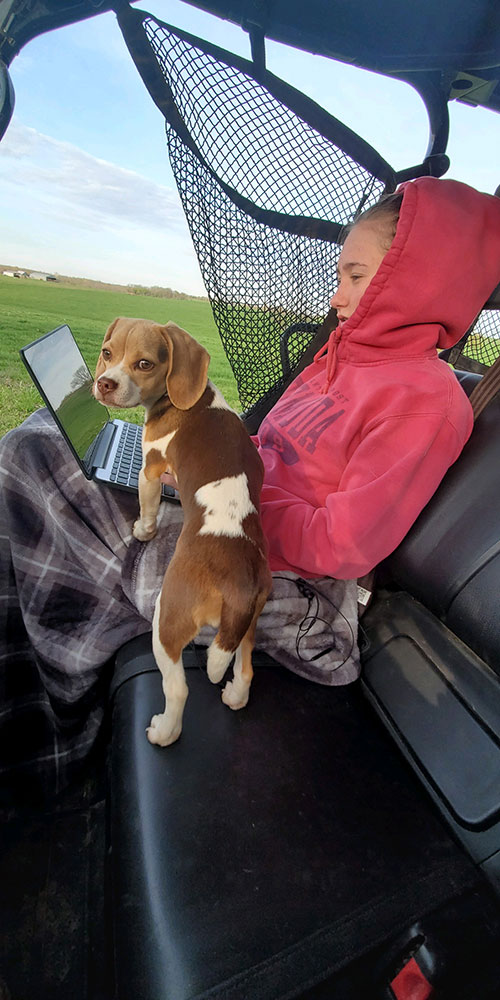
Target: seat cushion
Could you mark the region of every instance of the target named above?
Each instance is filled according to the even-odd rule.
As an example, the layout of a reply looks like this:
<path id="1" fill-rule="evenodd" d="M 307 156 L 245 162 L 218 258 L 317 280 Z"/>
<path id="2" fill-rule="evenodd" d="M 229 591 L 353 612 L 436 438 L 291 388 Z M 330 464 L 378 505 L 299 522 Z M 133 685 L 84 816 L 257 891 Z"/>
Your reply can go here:
<path id="1" fill-rule="evenodd" d="M 149 745 L 144 731 L 152 714 L 163 708 L 161 678 L 154 664 L 147 636 L 139 638 L 120 651 L 115 678 L 111 767 L 111 834 L 117 993 L 122 1000 L 205 997 L 261 1000 L 300 995 L 305 988 L 324 980 L 441 903 L 457 895 L 478 878 L 474 865 L 443 827 L 407 765 L 362 696 L 359 686 L 324 689 L 264 661 L 257 667 L 248 708 L 236 713 L 224 706 L 193 653 L 185 653 L 189 691 L 182 736 L 175 745 L 163 749 Z"/>

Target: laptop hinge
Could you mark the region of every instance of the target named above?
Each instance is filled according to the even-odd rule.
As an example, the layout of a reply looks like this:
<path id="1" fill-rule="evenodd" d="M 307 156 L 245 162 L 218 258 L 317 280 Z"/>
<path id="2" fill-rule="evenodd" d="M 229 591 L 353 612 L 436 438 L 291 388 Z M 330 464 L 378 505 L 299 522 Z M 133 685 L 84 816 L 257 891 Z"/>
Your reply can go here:
<path id="1" fill-rule="evenodd" d="M 91 462 L 93 467 L 101 468 L 105 466 L 108 453 L 110 448 L 116 431 L 116 427 L 112 422 L 108 422 L 102 429 L 95 441 L 95 450 L 93 454 Z"/>

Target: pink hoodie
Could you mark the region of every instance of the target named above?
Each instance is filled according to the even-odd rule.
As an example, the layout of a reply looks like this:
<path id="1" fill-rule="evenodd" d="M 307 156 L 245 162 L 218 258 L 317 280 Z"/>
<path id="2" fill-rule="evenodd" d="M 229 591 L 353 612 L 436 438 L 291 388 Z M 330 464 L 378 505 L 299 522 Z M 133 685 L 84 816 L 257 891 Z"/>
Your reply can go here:
<path id="1" fill-rule="evenodd" d="M 290 386 L 262 423 L 255 440 L 266 468 L 261 506 L 272 570 L 291 570 L 309 578 L 326 575 L 349 580 L 365 574 L 395 549 L 438 486 L 449 466 L 456 460 L 470 434 L 473 420 L 470 404 L 451 369 L 437 357 L 437 349 L 453 346 L 470 326 L 500 278 L 500 200 L 455 181 L 424 178 L 402 185 L 404 195 L 396 237 L 352 316 L 332 333 L 328 342 L 308 368 Z"/>

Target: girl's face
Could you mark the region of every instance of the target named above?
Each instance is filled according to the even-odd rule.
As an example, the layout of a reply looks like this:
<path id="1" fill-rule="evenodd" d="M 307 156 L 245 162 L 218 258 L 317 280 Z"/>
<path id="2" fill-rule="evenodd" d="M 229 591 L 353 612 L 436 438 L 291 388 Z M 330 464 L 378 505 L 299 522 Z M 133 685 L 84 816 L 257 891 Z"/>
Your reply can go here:
<path id="1" fill-rule="evenodd" d="M 331 307 L 337 310 L 338 321 L 342 322 L 350 318 L 357 307 L 364 292 L 377 271 L 380 264 L 386 253 L 381 241 L 381 235 L 377 226 L 368 222 L 360 222 L 354 226 L 348 235 L 343 246 L 338 263 L 338 287 L 330 302 Z"/>

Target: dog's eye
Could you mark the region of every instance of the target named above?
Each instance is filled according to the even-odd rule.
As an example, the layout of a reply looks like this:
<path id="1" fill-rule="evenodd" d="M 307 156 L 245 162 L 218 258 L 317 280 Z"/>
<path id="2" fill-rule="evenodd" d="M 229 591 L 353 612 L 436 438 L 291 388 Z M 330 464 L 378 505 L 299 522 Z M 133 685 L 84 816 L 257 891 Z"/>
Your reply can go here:
<path id="1" fill-rule="evenodd" d="M 102 356 L 104 360 L 109 360 L 111 357 L 111 352 L 107 349 L 103 349 L 102 352 Z"/>
<path id="2" fill-rule="evenodd" d="M 141 359 L 138 363 L 138 368 L 143 371 L 147 371 L 151 370 L 154 366 L 152 362 L 145 359 Z"/>

